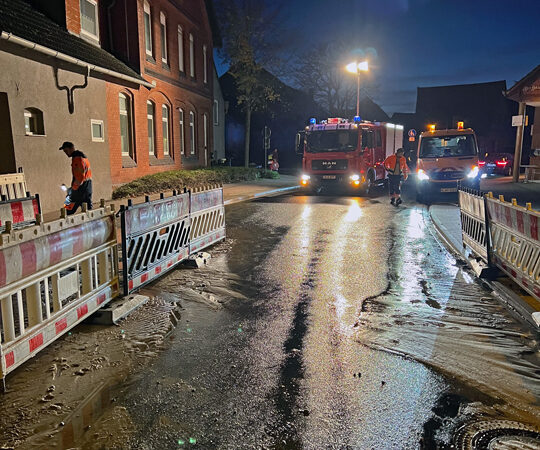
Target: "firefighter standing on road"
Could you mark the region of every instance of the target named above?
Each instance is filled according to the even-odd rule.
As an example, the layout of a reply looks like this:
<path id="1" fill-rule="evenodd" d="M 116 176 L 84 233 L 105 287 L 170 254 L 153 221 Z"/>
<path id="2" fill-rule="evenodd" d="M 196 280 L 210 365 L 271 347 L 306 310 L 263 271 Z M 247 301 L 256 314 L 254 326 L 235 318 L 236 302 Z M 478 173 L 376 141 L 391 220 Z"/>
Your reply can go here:
<path id="1" fill-rule="evenodd" d="M 92 174 L 89 160 L 83 152 L 76 150 L 74 144 L 70 142 L 64 142 L 60 148 L 66 155 L 72 159 L 72 181 L 65 203 L 65 208 L 68 215 L 74 214 L 79 207 L 85 202 L 88 210 L 92 210 Z"/>
<path id="2" fill-rule="evenodd" d="M 389 191 L 392 205 L 399 206 L 402 202 L 400 195 L 401 182 L 402 176 L 405 181 L 408 177 L 409 171 L 404 154 L 404 149 L 402 148 L 397 149 L 395 154 L 389 156 L 384 162 L 384 166 L 388 173 L 389 187 Z"/>

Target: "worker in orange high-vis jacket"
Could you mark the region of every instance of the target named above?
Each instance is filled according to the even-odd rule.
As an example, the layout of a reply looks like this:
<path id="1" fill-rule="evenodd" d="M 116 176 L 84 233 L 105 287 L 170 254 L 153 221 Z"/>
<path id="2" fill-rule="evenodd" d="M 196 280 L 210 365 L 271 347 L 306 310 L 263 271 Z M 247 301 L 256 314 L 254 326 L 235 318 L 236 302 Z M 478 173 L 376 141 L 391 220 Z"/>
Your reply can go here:
<path id="1" fill-rule="evenodd" d="M 384 166 L 388 174 L 389 191 L 392 205 L 399 206 L 402 202 L 400 195 L 402 176 L 405 181 L 408 177 L 409 171 L 404 154 L 404 149 L 402 148 L 397 149 L 395 154 L 388 156 L 384 162 Z"/>
<path id="2" fill-rule="evenodd" d="M 89 160 L 83 152 L 76 150 L 74 144 L 70 142 L 64 142 L 60 148 L 66 155 L 72 159 L 72 181 L 65 203 L 65 208 L 68 215 L 74 214 L 79 207 L 85 202 L 88 210 L 92 210 L 92 174 Z"/>

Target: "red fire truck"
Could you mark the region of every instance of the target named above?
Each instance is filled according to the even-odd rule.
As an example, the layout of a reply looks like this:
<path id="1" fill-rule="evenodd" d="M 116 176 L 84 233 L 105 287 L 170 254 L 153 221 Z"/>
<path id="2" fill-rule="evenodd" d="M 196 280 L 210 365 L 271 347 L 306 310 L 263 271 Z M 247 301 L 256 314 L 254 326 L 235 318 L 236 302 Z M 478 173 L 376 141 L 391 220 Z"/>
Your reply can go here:
<path id="1" fill-rule="evenodd" d="M 398 148 L 402 146 L 403 132 L 403 126 L 390 123 L 361 121 L 357 116 L 354 121 L 338 118 L 331 118 L 320 123 L 316 123 L 315 119 L 311 119 L 310 124 L 305 130 L 297 134 L 296 147 L 298 153 L 303 155 L 303 170 L 300 182 L 303 189 L 316 192 L 325 186 L 341 186 L 365 195 L 374 185 L 381 184 L 385 179 L 384 160 Z"/>

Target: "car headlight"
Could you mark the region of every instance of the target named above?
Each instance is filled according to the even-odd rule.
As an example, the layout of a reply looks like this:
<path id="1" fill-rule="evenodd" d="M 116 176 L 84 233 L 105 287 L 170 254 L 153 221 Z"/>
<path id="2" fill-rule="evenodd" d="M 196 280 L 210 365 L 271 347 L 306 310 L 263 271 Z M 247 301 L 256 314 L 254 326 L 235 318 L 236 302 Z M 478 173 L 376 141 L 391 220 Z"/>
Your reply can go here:
<path id="1" fill-rule="evenodd" d="M 467 175 L 468 178 L 476 178 L 479 174 L 479 170 L 478 166 L 473 166 L 470 171 Z"/>
<path id="2" fill-rule="evenodd" d="M 418 180 L 423 181 L 429 180 L 429 176 L 428 175 L 423 169 L 418 169 L 417 174 L 417 176 Z"/>
<path id="3" fill-rule="evenodd" d="M 301 180 L 304 181 L 308 181 L 310 180 L 310 176 L 305 174 L 304 174 L 301 176 Z"/>
<path id="4" fill-rule="evenodd" d="M 349 177 L 351 181 L 359 181 L 360 179 L 360 175 L 356 174 L 354 174 Z"/>

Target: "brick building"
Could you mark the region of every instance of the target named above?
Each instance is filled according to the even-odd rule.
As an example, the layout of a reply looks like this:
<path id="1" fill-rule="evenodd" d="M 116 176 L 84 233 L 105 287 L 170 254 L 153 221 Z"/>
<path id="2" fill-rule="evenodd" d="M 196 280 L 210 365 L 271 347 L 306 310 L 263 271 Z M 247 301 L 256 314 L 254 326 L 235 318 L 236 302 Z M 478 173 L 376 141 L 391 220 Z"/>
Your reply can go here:
<path id="1" fill-rule="evenodd" d="M 200 0 L 118 0 L 108 5 L 109 25 L 105 32 L 109 51 L 138 71 L 154 87 L 150 90 L 140 86 L 122 86 L 116 83 L 107 83 L 108 134 L 111 163 L 111 174 L 113 186 L 144 175 L 172 169 L 200 167 L 209 165 L 213 146 L 213 42 L 216 35 L 211 3 Z"/>
<path id="2" fill-rule="evenodd" d="M 69 140 L 86 153 L 92 162 L 95 199 L 110 197 L 112 186 L 146 174 L 183 167 L 191 168 L 208 164 L 213 140 L 212 112 L 213 102 L 213 49 L 215 21 L 210 0 L 0 0 L 0 66 L 4 69 L 0 82 L 0 173 L 11 173 L 22 167 L 26 175 L 29 189 L 40 194 L 44 211 L 60 208 L 66 195 L 58 188 L 62 183 L 69 184 L 71 176 L 68 159 L 57 149 L 63 141 Z"/>

